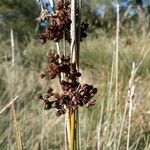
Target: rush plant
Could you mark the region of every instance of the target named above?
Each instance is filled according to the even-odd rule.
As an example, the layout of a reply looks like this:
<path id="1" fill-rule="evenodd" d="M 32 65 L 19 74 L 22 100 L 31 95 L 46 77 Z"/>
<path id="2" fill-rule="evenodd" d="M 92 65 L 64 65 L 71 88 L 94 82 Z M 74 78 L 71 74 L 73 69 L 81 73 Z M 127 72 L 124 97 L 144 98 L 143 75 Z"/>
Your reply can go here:
<path id="1" fill-rule="evenodd" d="M 37 21 L 43 22 L 45 21 L 49 23 L 44 32 L 39 34 L 39 37 L 43 45 L 49 40 L 56 43 L 57 49 L 49 53 L 47 57 L 48 59 L 48 64 L 41 75 L 41 78 L 45 78 L 49 80 L 53 79 L 58 78 L 62 91 L 61 93 L 57 93 L 52 87 L 49 87 L 44 94 L 39 92 L 38 99 L 42 100 L 45 104 L 44 109 L 49 110 L 55 108 L 56 110 L 56 115 L 59 116 L 65 114 L 67 122 L 66 123 L 66 133 L 68 141 L 66 142 L 70 150 L 79 149 L 79 136 L 78 131 L 79 127 L 78 120 L 79 119 L 78 108 L 84 106 L 87 108 L 91 107 L 95 104 L 95 100 L 93 98 L 97 92 L 97 88 L 94 88 L 93 85 L 86 84 L 81 84 L 80 81 L 81 74 L 79 70 L 79 63 L 80 43 L 83 39 L 87 37 L 86 31 L 89 25 L 81 21 L 81 6 L 82 0 L 70 0 L 72 1 L 64 0 L 58 0 L 55 5 L 54 11 L 49 12 L 48 9 L 51 4 L 50 2 L 46 3 L 41 3 L 41 14 Z M 63 45 L 61 49 L 60 45 Z"/>

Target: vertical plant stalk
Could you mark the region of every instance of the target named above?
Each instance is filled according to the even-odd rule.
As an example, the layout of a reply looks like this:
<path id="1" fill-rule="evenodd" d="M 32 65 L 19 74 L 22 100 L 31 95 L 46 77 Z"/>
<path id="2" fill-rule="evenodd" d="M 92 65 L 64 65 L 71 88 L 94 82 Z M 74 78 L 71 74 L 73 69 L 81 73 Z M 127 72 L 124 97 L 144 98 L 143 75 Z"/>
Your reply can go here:
<path id="1" fill-rule="evenodd" d="M 136 72 L 135 63 L 132 64 L 132 68 L 131 77 L 129 83 L 128 95 L 129 105 L 129 111 L 128 126 L 127 141 L 127 145 L 126 149 L 129 150 L 129 145 L 130 147 L 129 143 L 130 145 L 130 136 L 131 124 L 132 110 L 132 101 L 134 96 L 135 86 L 134 81 Z"/>
<path id="2" fill-rule="evenodd" d="M 118 2 L 116 2 L 117 19 L 116 24 L 116 44 L 115 59 L 115 130 L 114 137 L 115 135 L 114 149 L 116 149 L 116 144 L 117 146 L 116 142 L 117 130 L 117 109 L 118 105 L 117 107 L 118 99 L 118 63 L 119 57 L 118 59 L 119 51 L 119 33 L 120 21 L 119 6 Z"/>
<path id="3" fill-rule="evenodd" d="M 71 45 L 70 49 L 71 49 L 72 63 L 76 63 L 76 53 L 77 55 L 76 51 L 77 53 L 76 48 L 76 11 L 75 13 L 76 9 L 76 0 L 71 0 L 71 22 L 72 20 L 71 27 Z"/>
<path id="4" fill-rule="evenodd" d="M 80 31 L 81 27 L 80 29 L 81 21 L 81 16 L 82 4 L 82 0 L 77 0 L 77 4 L 78 14 L 76 22 L 77 26 L 76 24 L 76 35 L 77 33 L 76 38 L 76 64 L 78 72 L 80 72 L 79 69 L 79 65 L 80 49 Z M 79 110 L 77 109 L 75 113 L 76 113 L 75 116 L 76 114 L 75 118 L 76 116 L 76 147 L 77 145 L 76 149 L 79 150 L 81 149 L 81 142 L 79 134 L 80 133 L 79 118 Z"/>
<path id="5" fill-rule="evenodd" d="M 71 53 L 72 63 L 76 63 L 76 53 L 77 55 L 76 50 L 76 0 L 71 0 L 71 22 L 72 20 L 71 27 L 71 48 L 70 46 Z M 74 150 L 75 148 L 75 125 L 76 127 L 75 122 L 75 112 L 69 112 L 69 115 L 72 115 L 70 116 L 69 117 L 70 122 L 71 126 L 70 131 L 71 135 L 70 150 Z"/>
<path id="6" fill-rule="evenodd" d="M 72 63 L 75 63 L 78 71 L 79 71 L 79 60 L 80 44 L 80 26 L 81 18 L 80 20 L 81 12 L 81 0 L 71 0 L 71 22 L 72 20 L 71 27 L 71 44 L 70 48 L 71 54 Z M 74 112 L 70 112 L 70 124 L 71 130 L 70 128 L 71 137 L 70 150 L 74 150 L 79 149 L 79 117 L 78 109 Z M 78 10 L 78 16 L 76 16 L 76 10 Z"/>
<path id="7" fill-rule="evenodd" d="M 53 88 L 49 87 L 49 88 L 46 92 L 46 96 L 40 93 L 36 96 L 45 103 L 44 109 L 49 110 L 53 108 L 57 109 L 56 115 L 59 116 L 67 113 L 66 121 L 67 123 L 67 127 L 65 126 L 67 133 L 65 137 L 65 141 L 68 137 L 68 141 L 64 143 L 69 143 L 69 149 L 74 150 L 79 149 L 79 132 L 78 107 L 83 105 L 87 108 L 91 107 L 95 104 L 95 100 L 92 99 L 97 92 L 97 88 L 94 88 L 92 85 L 86 84 L 81 85 L 79 81 L 81 74 L 79 71 L 79 61 L 80 41 L 87 36 L 86 31 L 89 25 L 83 22 L 80 28 L 80 22 L 81 10 L 81 0 L 74 0 L 70 1 L 60 0 L 56 5 L 56 14 L 52 15 L 42 14 L 42 12 L 38 20 L 40 21 L 48 19 L 50 22 L 52 18 L 52 23 L 50 28 L 49 28 L 43 33 L 39 35 L 41 40 L 43 44 L 48 40 L 56 42 L 57 50 L 57 54 L 53 53 L 48 55 L 49 63 L 48 67 L 45 68 L 44 73 L 40 74 L 42 78 L 48 77 L 50 79 L 59 78 L 59 82 L 62 88 L 63 94 L 55 93 L 53 92 Z M 70 53 L 71 57 L 65 56 L 66 52 L 65 50 L 63 55 L 60 54 L 58 42 L 60 42 L 62 39 L 67 41 L 69 44 Z M 64 41 L 61 41 L 65 44 L 63 48 L 66 50 L 66 45 Z M 53 97 L 55 100 L 51 101 L 49 97 Z M 66 19 L 62 21 L 62 18 Z M 67 37 L 64 39 L 64 35 Z M 64 74 L 64 77 L 60 76 Z M 71 16 L 70 14 L 71 11 Z M 71 27 L 71 32 L 70 30 Z M 71 1 L 71 5 L 70 4 Z M 70 7 L 71 6 L 71 10 Z"/>
<path id="8" fill-rule="evenodd" d="M 132 69 L 130 79 L 128 85 L 128 89 L 127 98 L 124 111 L 123 118 L 121 122 L 121 127 L 119 137 L 117 150 L 119 150 L 120 147 L 122 134 L 124 125 L 125 119 L 127 113 L 128 107 L 129 109 L 129 118 L 128 122 L 129 121 L 128 129 L 128 133 L 127 140 L 128 138 L 127 142 L 128 140 L 127 144 L 128 143 L 127 145 L 127 149 L 129 149 L 129 143 L 130 139 L 129 141 L 130 133 L 130 126 L 131 122 L 132 106 L 132 99 L 134 95 L 134 90 L 135 88 L 134 81 L 137 70 L 135 67 L 135 61 L 132 65 Z"/>
<path id="9" fill-rule="evenodd" d="M 19 126 L 17 122 L 16 110 L 15 109 L 14 103 L 12 103 L 11 109 L 12 107 L 12 112 L 14 123 L 15 128 L 16 140 L 17 145 L 18 149 L 18 150 L 22 150 L 22 144 L 20 131 Z M 15 63 L 15 58 L 14 43 L 14 36 L 12 28 L 11 30 L 11 34 L 10 32 L 11 38 L 11 42 L 12 56 L 12 80 L 11 84 L 12 88 L 12 94 L 11 92 L 12 96 L 12 99 L 14 99 L 14 94 L 15 84 L 14 86 L 15 82 L 14 84 L 15 74 L 15 69 L 14 71 Z"/>
<path id="10" fill-rule="evenodd" d="M 101 139 L 100 140 L 101 136 L 102 124 L 102 120 L 104 113 L 104 100 L 101 107 L 101 113 L 98 125 L 97 134 L 97 150 L 100 150 L 101 148 L 101 143 L 103 142 L 100 141 Z"/>
<path id="11" fill-rule="evenodd" d="M 71 135 L 70 130 L 71 132 L 70 128 L 71 130 L 70 125 L 70 118 L 69 111 L 68 108 L 65 116 L 65 149 L 69 149 L 67 148 L 69 147 L 70 150 L 71 140 Z M 67 140 L 68 138 L 68 142 Z M 70 146 L 68 146 L 68 145 L 69 145 Z"/>
<path id="12" fill-rule="evenodd" d="M 125 121 L 127 111 L 128 107 L 128 102 L 126 101 L 124 110 L 123 117 L 121 121 L 121 125 L 120 129 L 118 142 L 117 149 L 118 150 L 119 150 L 121 142 L 122 134 Z"/>
<path id="13" fill-rule="evenodd" d="M 112 63 L 111 68 L 111 70 L 109 82 L 108 95 L 108 99 L 109 103 L 108 101 L 108 107 L 107 112 L 109 120 L 110 119 L 112 114 L 109 112 L 112 112 L 113 108 L 113 104 L 112 100 L 113 94 L 112 90 L 113 88 L 113 81 L 114 77 L 115 65 L 115 53 L 113 53 Z"/>
<path id="14" fill-rule="evenodd" d="M 76 123 L 75 112 L 72 112 L 70 119 L 71 123 L 71 144 L 70 142 L 71 146 L 70 144 L 70 150 L 75 150 L 76 148 L 75 142 L 76 138 L 75 132 L 76 128 Z"/>

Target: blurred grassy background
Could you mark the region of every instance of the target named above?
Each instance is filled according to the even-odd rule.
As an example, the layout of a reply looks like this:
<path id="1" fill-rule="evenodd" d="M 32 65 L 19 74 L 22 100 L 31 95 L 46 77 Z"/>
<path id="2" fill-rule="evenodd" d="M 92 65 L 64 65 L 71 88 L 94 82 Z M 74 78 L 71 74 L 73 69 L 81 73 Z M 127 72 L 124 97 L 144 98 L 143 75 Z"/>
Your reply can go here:
<path id="1" fill-rule="evenodd" d="M 81 43 L 81 56 L 80 63 L 82 75 L 81 81 L 84 83 L 86 82 L 95 85 L 98 89 L 98 93 L 95 98 L 97 101 L 93 109 L 88 110 L 84 108 L 80 108 L 80 125 L 81 149 L 86 150 L 92 150 L 97 148 L 97 138 L 100 124 L 101 149 L 112 149 L 113 143 L 115 139 L 112 138 L 114 133 L 114 128 L 117 128 L 117 137 L 119 137 L 120 130 L 120 126 L 127 97 L 128 87 L 133 61 L 138 65 L 140 61 L 141 63 L 135 78 L 136 85 L 133 105 L 130 140 L 130 149 L 147 150 L 150 148 L 150 113 L 149 115 L 150 97 L 150 45 L 149 31 L 146 27 L 146 34 L 139 28 L 139 24 L 123 24 L 122 25 L 123 30 L 120 31 L 119 54 L 119 87 L 117 117 L 117 125 L 114 125 L 114 101 L 115 81 L 113 64 L 115 51 L 115 24 L 108 30 L 101 26 L 100 27 L 93 23 L 93 20 L 87 20 L 90 24 L 89 35 L 87 39 Z M 14 95 L 19 97 L 15 103 L 16 114 L 17 118 L 18 129 L 21 135 L 21 138 L 23 149 L 28 150 L 33 150 L 64 149 L 64 116 L 60 117 L 55 117 L 55 110 L 48 111 L 44 111 L 41 103 L 36 100 L 36 94 L 40 91 L 46 89 L 49 83 L 56 89 L 57 81 L 55 82 L 48 83 L 44 80 L 41 80 L 39 76 L 46 63 L 46 53 L 55 47 L 54 43 L 49 42 L 43 45 L 35 38 L 36 32 L 34 32 L 36 28 L 36 24 L 34 20 L 38 11 L 34 14 L 30 16 L 30 14 L 34 9 L 34 1 L 31 1 L 31 8 L 26 6 L 30 5 L 25 0 L 21 2 L 15 1 L 3 1 L 0 2 L 0 10 L 3 11 L 2 8 L 6 6 L 14 11 L 19 16 L 14 16 L 15 21 L 19 22 L 20 25 L 14 23 L 14 20 L 10 20 L 6 17 L 3 25 L 0 30 L 1 34 L 5 32 L 1 37 L 0 44 L 0 111 L 10 101 L 12 93 L 14 90 Z M 0 115 L 0 150 L 17 150 L 15 127 L 15 124 L 12 113 L 11 108 L 9 108 Z M 10 28 L 13 28 L 15 33 L 15 65 L 14 72 L 15 76 L 14 83 L 14 89 L 12 89 L 12 72 L 11 59 Z M 120 150 L 126 149 L 126 143 L 128 122 L 128 118 L 126 115 L 120 147 Z M 84 19 L 90 14 L 84 14 Z M 18 13 L 17 8 L 22 8 Z M 22 18 L 20 13 L 24 14 Z M 31 27 L 29 23 L 34 24 Z"/>
<path id="2" fill-rule="evenodd" d="M 24 149 L 34 149 L 34 147 L 43 147 L 43 149 L 64 149 L 63 134 L 64 136 L 64 117 L 56 117 L 54 109 L 48 112 L 43 110 L 42 104 L 36 100 L 36 94 L 40 91 L 46 89 L 48 85 L 45 81 L 40 79 L 39 75 L 46 63 L 45 56 L 48 50 L 52 47 L 53 43 L 48 43 L 43 46 L 33 39 L 24 49 L 22 54 L 20 54 L 20 49 L 16 47 L 15 52 L 16 53 L 15 60 L 15 91 L 14 95 L 19 97 L 15 105 L 16 109 L 17 118 L 21 134 L 21 137 Z M 111 124 L 111 118 L 108 123 L 107 115 L 112 112 L 107 113 L 107 103 L 111 100 L 108 96 L 108 90 L 110 79 L 114 48 L 113 39 L 102 36 L 97 39 L 90 39 L 90 37 L 82 43 L 81 54 L 81 70 L 83 77 L 82 82 L 87 82 L 98 87 L 99 91 L 96 97 L 97 102 L 93 109 L 88 110 L 81 108 L 81 117 L 80 121 L 81 127 L 81 143 L 83 147 L 82 149 L 95 149 L 97 133 L 96 127 L 101 114 L 101 107 L 104 102 L 106 109 L 103 115 L 103 127 L 107 124 Z M 136 76 L 137 80 L 136 91 L 135 109 L 132 120 L 132 129 L 131 131 L 132 135 L 131 139 L 136 141 L 141 133 L 142 129 L 142 141 L 138 144 L 144 144 L 147 142 L 150 128 L 149 119 L 149 115 L 142 115 L 149 110 L 150 100 L 149 86 L 150 82 L 150 68 L 149 64 L 150 60 L 150 56 L 147 54 L 142 63 Z M 148 39 L 142 40 L 142 38 L 132 37 L 133 42 L 132 45 L 126 47 L 126 41 L 128 37 L 122 37 L 120 42 L 119 65 L 119 106 L 118 123 L 120 119 L 123 111 L 127 93 L 127 86 L 131 70 L 132 62 L 138 62 L 143 56 L 143 52 L 149 50 L 150 44 L 149 46 L 150 40 Z M 0 116 L 0 149 L 16 149 L 15 135 L 14 130 L 14 125 L 10 109 L 9 109 Z M 0 89 L 1 89 L 0 100 L 0 110 L 9 102 L 11 95 L 11 62 L 5 60 L 1 60 L 0 72 L 1 76 L 0 80 L 1 84 Z M 2 43 L 0 47 L 1 51 L 1 58 L 10 54 L 11 50 L 9 40 L 5 43 Z M 125 140 L 126 133 L 126 129 L 124 129 L 124 138 Z M 145 51 L 141 51 L 144 44 L 145 46 Z M 56 82 L 50 84 L 55 87 Z M 104 138 L 107 135 L 103 134 Z"/>

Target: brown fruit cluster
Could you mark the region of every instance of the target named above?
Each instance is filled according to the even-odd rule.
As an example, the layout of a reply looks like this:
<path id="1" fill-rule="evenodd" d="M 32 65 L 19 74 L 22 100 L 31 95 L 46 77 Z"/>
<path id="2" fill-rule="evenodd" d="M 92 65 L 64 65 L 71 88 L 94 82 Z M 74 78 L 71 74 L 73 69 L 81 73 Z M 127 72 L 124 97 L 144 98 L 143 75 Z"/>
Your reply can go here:
<path id="1" fill-rule="evenodd" d="M 76 66 L 72 63 L 70 62 L 70 58 L 68 57 L 63 56 L 65 55 L 59 56 L 60 55 L 54 53 L 50 53 L 48 56 L 48 60 L 49 64 L 47 68 L 45 69 L 43 74 L 41 75 L 42 79 L 44 77 L 48 77 L 49 79 L 53 79 L 56 77 L 58 77 L 62 88 L 62 94 L 56 93 L 54 93 L 54 91 L 50 86 L 49 88 L 46 92 L 46 94 L 38 94 L 38 99 L 43 100 L 45 105 L 44 108 L 45 110 L 49 110 L 56 107 L 57 111 L 56 115 L 59 116 L 63 114 L 65 114 L 66 110 L 69 109 L 71 114 L 75 110 L 80 106 L 84 106 L 88 108 L 94 105 L 95 104 L 95 100 L 92 99 L 95 95 L 97 93 L 97 89 L 95 88 L 91 85 L 86 84 L 82 85 L 79 83 L 77 79 L 81 76 L 81 72 L 80 74 L 76 69 Z M 66 78 L 65 77 L 65 81 L 63 80 L 61 80 L 61 74 L 64 74 Z"/>
<path id="2" fill-rule="evenodd" d="M 71 41 L 70 36 L 70 27 L 71 23 L 70 14 L 70 6 L 69 8 L 70 4 L 69 1 L 65 1 L 61 0 L 56 3 L 56 10 L 54 14 L 47 16 L 46 15 L 46 20 L 47 18 L 49 22 L 49 26 L 45 31 L 45 32 L 40 34 L 39 37 L 41 40 L 43 44 L 48 40 L 54 41 L 55 42 L 59 42 L 64 36 L 66 40 L 70 42 Z"/>
<path id="3" fill-rule="evenodd" d="M 71 24 L 71 15 L 70 2 L 66 0 L 59 0 L 56 4 L 56 9 L 54 14 L 45 16 L 45 19 L 49 21 L 49 25 L 47 29 L 46 29 L 44 33 L 39 34 L 39 37 L 43 45 L 47 40 L 50 40 L 54 42 L 58 42 L 62 39 L 65 38 L 66 41 L 71 42 L 70 32 Z M 83 22 L 81 23 L 80 36 L 80 40 L 82 41 L 84 37 L 85 39 L 87 36 L 86 32 L 89 25 Z"/>
<path id="4" fill-rule="evenodd" d="M 53 53 L 49 53 L 48 56 L 48 60 L 49 64 L 48 65 L 44 70 L 44 71 L 41 75 L 42 78 L 47 77 L 49 79 L 53 79 L 57 77 L 55 76 L 58 76 L 60 80 L 61 78 L 61 73 L 63 73 L 67 79 L 68 79 L 74 82 L 77 82 L 77 78 L 81 76 L 81 73 L 78 72 L 76 68 L 76 65 L 75 64 L 70 62 L 70 57 L 66 56 L 66 57 L 63 55 L 59 56 L 58 54 Z"/>

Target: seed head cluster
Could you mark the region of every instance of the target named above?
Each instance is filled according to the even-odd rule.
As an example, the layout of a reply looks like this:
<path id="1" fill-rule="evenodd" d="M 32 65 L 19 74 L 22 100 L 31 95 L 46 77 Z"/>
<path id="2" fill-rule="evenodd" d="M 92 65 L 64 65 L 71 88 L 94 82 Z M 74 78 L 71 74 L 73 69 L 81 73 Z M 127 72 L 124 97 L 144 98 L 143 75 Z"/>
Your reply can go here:
<path id="1" fill-rule="evenodd" d="M 43 73 L 41 75 L 42 78 L 47 77 L 49 79 L 53 79 L 57 77 L 58 75 L 59 79 L 61 79 L 61 75 L 62 73 L 65 74 L 65 77 L 70 80 L 74 82 L 77 82 L 77 78 L 81 76 L 81 73 L 78 72 L 76 68 L 76 65 L 75 64 L 70 62 L 71 60 L 69 56 L 66 56 L 66 57 L 63 55 L 59 56 L 58 54 L 53 53 L 49 53 L 48 56 L 48 63 L 49 63 L 47 67 L 45 68 Z"/>
<path id="2" fill-rule="evenodd" d="M 54 13 L 49 15 L 49 14 L 44 16 L 44 19 L 49 21 L 49 25 L 43 33 L 39 34 L 39 37 L 43 45 L 47 40 L 50 40 L 54 42 L 58 42 L 62 39 L 65 38 L 66 41 L 71 42 L 70 32 L 71 24 L 71 15 L 70 2 L 66 0 L 59 0 L 56 4 L 55 12 Z M 88 28 L 88 24 L 83 22 L 81 23 L 80 32 L 80 39 L 82 42 L 83 38 L 85 38 L 87 37 L 87 33 L 86 32 Z M 42 18 L 43 21 L 43 17 L 38 17 L 41 18 Z"/>
<path id="3" fill-rule="evenodd" d="M 41 75 L 42 79 L 43 78 L 47 77 L 49 79 L 53 79 L 57 77 L 59 80 L 62 89 L 62 93 L 61 94 L 57 93 L 55 93 L 53 89 L 50 87 L 47 89 L 45 94 L 38 94 L 38 99 L 39 99 L 43 101 L 45 106 L 44 107 L 45 110 L 49 110 L 53 108 L 57 108 L 57 111 L 56 115 L 59 116 L 66 113 L 66 110 L 69 109 L 71 113 L 75 111 L 79 106 L 84 106 L 88 108 L 89 108 L 95 104 L 95 100 L 93 100 L 93 98 L 97 92 L 97 88 L 95 88 L 91 85 L 85 84 L 81 85 L 78 81 L 78 77 L 80 77 L 81 73 L 77 71 L 76 67 L 72 62 L 71 64 L 71 60 L 69 56 L 63 56 L 65 55 L 59 56 L 58 54 L 54 53 L 49 53 L 48 58 L 48 65 L 44 70 L 44 71 Z M 61 80 L 61 73 L 65 76 L 65 80 Z"/>

